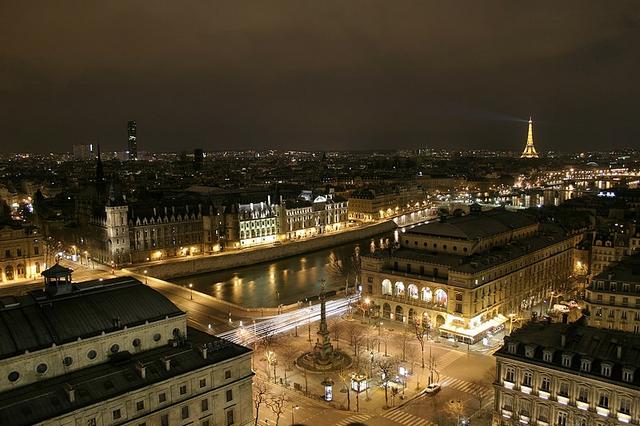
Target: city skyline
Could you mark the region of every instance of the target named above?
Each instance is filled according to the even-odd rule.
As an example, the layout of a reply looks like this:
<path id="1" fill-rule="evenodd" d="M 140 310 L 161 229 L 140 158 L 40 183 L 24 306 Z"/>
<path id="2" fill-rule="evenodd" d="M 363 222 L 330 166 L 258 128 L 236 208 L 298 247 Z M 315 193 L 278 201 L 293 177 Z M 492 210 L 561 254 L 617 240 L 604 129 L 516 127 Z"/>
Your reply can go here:
<path id="1" fill-rule="evenodd" d="M 5 7 L 0 33 L 6 41 L 0 53 L 3 70 L 2 101 L 3 152 L 19 146 L 28 153 L 97 140 L 105 150 L 120 150 L 126 140 L 126 122 L 134 116 L 139 125 L 139 149 L 154 151 L 253 149 L 352 150 L 400 148 L 497 149 L 521 150 L 523 121 L 531 114 L 536 121 L 536 147 L 540 152 L 609 149 L 635 146 L 640 133 L 635 123 L 638 89 L 633 72 L 640 64 L 634 51 L 640 28 L 638 15 L 632 1 L 603 5 L 592 2 L 571 2 L 560 5 L 541 1 L 523 7 L 493 0 L 482 4 L 444 5 L 428 2 L 395 5 L 330 3 L 301 5 L 294 2 L 248 6 L 217 4 L 189 7 L 107 4 L 94 7 L 63 4 L 54 8 L 20 5 Z"/>

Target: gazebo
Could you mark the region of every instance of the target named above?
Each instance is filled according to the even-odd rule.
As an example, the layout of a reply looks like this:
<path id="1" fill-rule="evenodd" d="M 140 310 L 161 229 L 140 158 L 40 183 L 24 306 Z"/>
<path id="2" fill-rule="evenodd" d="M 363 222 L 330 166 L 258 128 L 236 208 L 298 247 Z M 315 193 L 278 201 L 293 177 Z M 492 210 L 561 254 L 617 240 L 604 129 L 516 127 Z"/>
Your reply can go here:
<path id="1" fill-rule="evenodd" d="M 45 284 L 45 289 L 52 294 L 61 293 L 65 290 L 70 290 L 72 282 L 71 276 L 74 270 L 65 267 L 56 262 L 55 264 L 41 273 L 44 278 Z"/>

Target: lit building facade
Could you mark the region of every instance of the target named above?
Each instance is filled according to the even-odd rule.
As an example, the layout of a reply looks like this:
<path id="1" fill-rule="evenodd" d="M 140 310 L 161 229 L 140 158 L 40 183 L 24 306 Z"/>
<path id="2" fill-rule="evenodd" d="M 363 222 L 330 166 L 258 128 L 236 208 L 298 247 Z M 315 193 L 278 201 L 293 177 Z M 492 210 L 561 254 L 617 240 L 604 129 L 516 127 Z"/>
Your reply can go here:
<path id="1" fill-rule="evenodd" d="M 395 216 L 403 212 L 411 211 L 426 206 L 427 196 L 423 189 L 415 185 L 404 187 L 383 187 L 372 189 L 364 189 L 353 191 L 348 198 L 348 219 L 367 222 L 380 220 L 389 217 Z"/>
<path id="2" fill-rule="evenodd" d="M 550 296 L 565 283 L 573 271 L 572 250 L 582 238 L 582 234 L 569 234 L 556 225 L 538 223 L 523 214 L 497 210 L 481 213 L 476 210 L 468 216 L 448 218 L 443 222 L 434 222 L 418 226 L 399 235 L 400 248 L 378 252 L 362 257 L 362 274 L 363 292 L 374 302 L 382 317 L 405 323 L 422 321 L 444 336 L 451 336 L 464 342 L 476 342 L 485 336 L 487 332 L 507 321 L 509 314 L 517 314 Z"/>
<path id="3" fill-rule="evenodd" d="M 640 255 L 635 255 L 605 269 L 593 278 L 586 290 L 586 301 L 589 325 L 595 327 L 618 330 L 640 334 Z"/>
<path id="4" fill-rule="evenodd" d="M 548 324 L 533 322 L 506 337 L 504 346 L 496 352 L 496 380 L 494 384 L 494 424 L 505 425 L 604 426 L 622 424 L 638 424 L 640 420 L 640 374 L 637 370 L 637 348 L 640 344 L 640 336 L 572 324 Z"/>
<path id="5" fill-rule="evenodd" d="M 229 219 L 230 224 L 237 224 L 237 240 L 228 242 L 233 248 L 241 248 L 272 243 L 278 241 L 279 229 L 279 206 L 268 202 L 238 204 L 237 209 L 233 209 L 230 215 L 238 217 Z"/>
<path id="6" fill-rule="evenodd" d="M 629 240 L 625 234 L 611 233 L 609 234 L 596 234 L 592 246 L 591 272 L 592 276 L 598 275 L 609 266 L 622 260 L 630 252 L 629 247 Z"/>
<path id="7" fill-rule="evenodd" d="M 283 239 L 290 240 L 310 237 L 321 234 L 337 231 L 344 228 L 348 222 L 348 203 L 346 199 L 332 194 L 326 195 L 312 196 L 311 192 L 304 192 L 297 199 L 291 200 L 286 200 L 281 203 L 282 207 L 280 211 L 280 228 Z"/>
<path id="8" fill-rule="evenodd" d="M 45 267 L 45 259 L 44 246 L 36 229 L 31 227 L 6 225 L 0 228 L 0 284 L 9 284 L 39 278 L 40 274 Z"/>
<path id="9" fill-rule="evenodd" d="M 190 424 L 201 426 L 226 425 L 243 425 L 253 423 L 251 395 L 252 376 L 250 350 L 188 327 L 186 314 L 157 292 L 132 278 L 124 277 L 109 280 L 71 284 L 68 269 L 56 265 L 47 271 L 46 289 L 11 298 L 12 303 L 3 302 L 0 311 L 2 322 L 0 360 L 0 423 L 15 425 L 133 425 L 140 426 Z"/>
<path id="10" fill-rule="evenodd" d="M 128 142 L 127 146 L 128 150 L 128 160 L 138 160 L 137 135 L 137 125 L 136 121 L 130 120 L 132 121 L 128 121 L 127 126 Z"/>

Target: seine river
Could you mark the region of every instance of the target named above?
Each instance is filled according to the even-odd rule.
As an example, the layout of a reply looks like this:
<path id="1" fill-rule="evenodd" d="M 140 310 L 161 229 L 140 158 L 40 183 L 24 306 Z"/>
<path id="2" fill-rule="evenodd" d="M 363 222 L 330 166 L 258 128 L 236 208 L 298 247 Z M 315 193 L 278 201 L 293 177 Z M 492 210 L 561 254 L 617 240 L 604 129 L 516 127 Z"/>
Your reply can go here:
<path id="1" fill-rule="evenodd" d="M 177 284 L 187 286 L 192 283 L 193 289 L 233 303 L 248 307 L 270 307 L 302 301 L 319 293 L 321 280 L 325 279 L 327 291 L 345 289 L 345 278 L 334 272 L 336 268 L 329 266 L 337 263 L 331 259 L 339 260 L 346 270 L 351 272 L 350 287 L 354 285 L 352 259 L 358 247 L 361 254 L 369 253 L 372 240 L 379 246 L 380 239 L 393 237 L 385 234 L 376 237 L 328 249 L 297 256 L 235 269 L 207 273 L 172 279 L 171 281 Z"/>

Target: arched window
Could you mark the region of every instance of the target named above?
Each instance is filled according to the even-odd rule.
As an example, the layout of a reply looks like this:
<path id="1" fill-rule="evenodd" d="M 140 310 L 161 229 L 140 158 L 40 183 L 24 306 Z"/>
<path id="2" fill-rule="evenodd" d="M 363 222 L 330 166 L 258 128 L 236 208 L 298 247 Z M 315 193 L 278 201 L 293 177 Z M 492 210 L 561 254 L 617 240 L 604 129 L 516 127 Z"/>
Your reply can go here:
<path id="1" fill-rule="evenodd" d="M 432 297 L 433 297 L 431 289 L 428 287 L 423 287 L 422 290 L 422 301 L 430 303 L 432 301 Z"/>
<path id="2" fill-rule="evenodd" d="M 389 319 L 390 317 L 391 312 L 391 308 L 389 304 L 387 303 L 386 302 L 383 306 L 383 317 Z"/>
<path id="3" fill-rule="evenodd" d="M 12 266 L 11 265 L 7 265 L 5 269 L 5 276 L 7 280 L 13 280 L 14 278 L 14 270 Z"/>
<path id="4" fill-rule="evenodd" d="M 416 285 L 414 284 L 409 284 L 408 289 L 409 297 L 415 299 L 419 298 L 418 297 L 418 289 Z"/>
<path id="5" fill-rule="evenodd" d="M 18 264 L 16 268 L 17 273 L 18 277 L 22 278 L 26 277 L 26 272 L 24 264 Z"/>
<path id="6" fill-rule="evenodd" d="M 435 292 L 435 303 L 439 306 L 446 306 L 447 304 L 447 293 L 442 289 L 437 289 Z"/>
<path id="7" fill-rule="evenodd" d="M 405 287 L 403 282 L 398 281 L 398 282 L 395 283 L 395 290 L 396 296 L 404 296 L 405 294 Z"/>
<path id="8" fill-rule="evenodd" d="M 415 320 L 415 310 L 412 308 L 410 308 L 408 312 L 408 321 L 409 323 L 413 323 Z"/>
<path id="9" fill-rule="evenodd" d="M 395 309 L 395 320 L 401 322 L 402 322 L 404 317 L 403 313 L 403 309 L 402 306 L 398 305 L 397 305 Z"/>
<path id="10" fill-rule="evenodd" d="M 381 285 L 382 295 L 392 295 L 392 285 L 390 280 L 388 279 L 384 279 Z"/>

